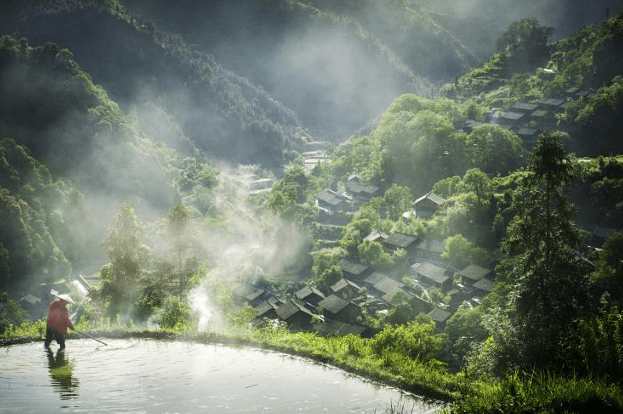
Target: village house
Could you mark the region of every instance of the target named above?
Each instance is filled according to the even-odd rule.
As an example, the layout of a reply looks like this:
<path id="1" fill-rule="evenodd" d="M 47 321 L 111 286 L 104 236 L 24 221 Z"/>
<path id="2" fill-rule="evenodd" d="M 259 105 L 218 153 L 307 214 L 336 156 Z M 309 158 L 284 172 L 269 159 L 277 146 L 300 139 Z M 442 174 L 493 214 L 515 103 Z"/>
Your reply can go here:
<path id="1" fill-rule="evenodd" d="M 447 321 L 452 314 L 445 310 L 439 308 L 435 308 L 427 314 L 435 321 L 436 325 L 438 331 L 443 331 Z"/>
<path id="2" fill-rule="evenodd" d="M 423 313 L 428 313 L 434 308 L 434 304 L 430 301 L 412 293 L 409 297 L 409 303 L 412 309 L 416 314 Z"/>
<path id="3" fill-rule="evenodd" d="M 365 301 L 364 305 L 367 310 L 369 314 L 374 315 L 379 311 L 383 312 L 388 310 L 391 306 L 390 304 L 383 300 L 377 297 L 370 295 L 365 296 Z"/>
<path id="4" fill-rule="evenodd" d="M 386 238 L 382 243 L 386 250 L 393 252 L 397 251 L 399 249 L 403 249 L 410 255 L 414 254 L 417 246 L 417 240 L 415 237 L 401 233 L 395 232 Z"/>
<path id="5" fill-rule="evenodd" d="M 445 201 L 445 199 L 431 192 L 430 192 L 417 199 L 413 204 L 413 209 L 416 216 L 422 218 L 427 218 L 433 216 L 437 210 Z"/>
<path id="6" fill-rule="evenodd" d="M 341 268 L 344 278 L 351 280 L 357 283 L 361 282 L 368 276 L 372 274 L 374 270 L 362 264 L 352 262 L 346 259 L 342 259 L 338 262 L 338 266 Z"/>
<path id="7" fill-rule="evenodd" d="M 366 326 L 348 323 L 341 321 L 335 320 L 325 323 L 318 323 L 313 326 L 314 330 L 321 336 L 334 335 L 347 335 L 351 334 L 363 337 L 371 337 L 373 334 L 370 329 Z"/>
<path id="8" fill-rule="evenodd" d="M 314 317 L 314 313 L 307 308 L 304 304 L 297 300 L 290 300 L 276 309 L 276 313 L 280 319 L 287 323 L 290 330 L 295 331 L 309 331 L 312 327 Z"/>
<path id="9" fill-rule="evenodd" d="M 580 98 L 580 97 L 585 99 L 586 100 L 593 98 L 596 94 L 594 90 L 592 88 L 588 90 L 585 89 L 581 90 L 576 93 L 576 97 Z"/>
<path id="10" fill-rule="evenodd" d="M 364 279 L 363 283 L 365 288 L 372 294 L 373 294 L 374 285 L 378 282 L 384 278 L 388 278 L 389 276 L 381 272 L 377 271 L 376 271 Z M 378 294 L 374 296 L 380 296 L 380 294 Z"/>
<path id="11" fill-rule="evenodd" d="M 322 150 L 317 150 L 313 151 L 306 151 L 301 154 L 304 160 L 305 170 L 306 173 L 310 173 L 316 167 L 323 163 L 331 161 L 331 157 L 327 156 L 326 151 Z"/>
<path id="12" fill-rule="evenodd" d="M 327 210 L 332 213 L 347 211 L 350 211 L 351 209 L 350 199 L 344 195 L 330 189 L 325 189 L 318 194 L 317 199 L 317 203 L 319 207 Z"/>
<path id="13" fill-rule="evenodd" d="M 498 123 L 502 126 L 508 128 L 519 124 L 525 117 L 524 113 L 509 111 L 504 111 L 499 114 L 498 119 Z"/>
<path id="14" fill-rule="evenodd" d="M 516 133 L 522 140 L 525 144 L 529 146 L 535 144 L 540 130 L 536 128 L 526 127 L 520 127 Z"/>
<path id="15" fill-rule="evenodd" d="M 538 109 L 534 111 L 530 114 L 530 119 L 539 125 L 550 125 L 556 121 L 555 114 L 549 110 L 542 109 Z"/>
<path id="16" fill-rule="evenodd" d="M 369 235 L 364 238 L 364 241 L 368 240 L 374 242 L 382 243 L 388 236 L 388 235 L 378 230 L 373 230 Z"/>
<path id="17" fill-rule="evenodd" d="M 491 270 L 474 264 L 471 264 L 466 267 L 457 273 L 461 276 L 464 283 L 468 285 L 472 285 L 480 280 L 485 277 L 491 274 L 492 272 Z"/>
<path id="18" fill-rule="evenodd" d="M 400 292 L 404 293 L 409 301 L 414 298 L 414 294 L 408 292 L 403 289 L 404 285 L 399 282 L 393 283 L 389 282 L 387 279 L 376 284 L 378 287 L 376 289 L 381 292 L 384 292 L 380 297 L 383 301 L 393 306 L 392 300 L 397 293 Z M 403 286 L 397 287 L 399 284 Z"/>
<path id="19" fill-rule="evenodd" d="M 564 92 L 565 97 L 570 98 L 575 98 L 577 93 L 581 90 L 580 89 L 579 87 L 571 87 Z"/>
<path id="20" fill-rule="evenodd" d="M 473 286 L 477 293 L 483 296 L 485 296 L 493 290 L 494 282 L 490 279 L 486 277 L 484 277 L 474 284 Z"/>
<path id="21" fill-rule="evenodd" d="M 233 297 L 234 301 L 237 305 L 241 305 L 248 304 L 253 307 L 256 307 L 262 302 L 272 295 L 271 293 L 251 284 L 246 283 L 237 287 L 233 292 Z"/>
<path id="22" fill-rule="evenodd" d="M 411 271 L 418 281 L 426 285 L 438 287 L 445 292 L 449 291 L 452 287 L 453 282 L 453 278 L 447 275 L 446 269 L 429 262 L 420 262 L 412 264 Z"/>
<path id="23" fill-rule="evenodd" d="M 565 99 L 557 98 L 545 98 L 547 99 L 542 99 L 538 100 L 538 102 L 540 109 L 548 110 L 553 111 L 557 111 L 561 105 L 565 102 Z"/>
<path id="24" fill-rule="evenodd" d="M 441 255 L 445 249 L 445 245 L 443 241 L 439 239 L 425 239 L 418 244 L 416 248 L 416 257 L 420 259 L 426 260 L 441 261 Z"/>
<path id="25" fill-rule="evenodd" d="M 275 310 L 284 304 L 284 303 L 276 297 L 272 296 L 258 305 L 256 308 L 257 313 L 256 318 L 255 316 L 256 321 L 262 321 L 268 319 L 272 320 L 280 318 Z"/>
<path id="26" fill-rule="evenodd" d="M 593 89 L 582 89 L 578 87 L 571 87 L 565 91 L 564 95 L 567 100 L 568 101 L 581 98 L 588 99 L 590 99 L 595 93 Z"/>
<path id="27" fill-rule="evenodd" d="M 517 113 L 528 114 L 532 112 L 538 108 L 538 106 L 539 105 L 522 102 L 516 102 L 511 105 L 510 110 L 513 112 Z"/>
<path id="28" fill-rule="evenodd" d="M 361 295 L 362 287 L 355 283 L 347 279 L 342 278 L 337 282 L 330 287 L 332 293 L 346 300 L 351 300 Z"/>
<path id="29" fill-rule="evenodd" d="M 461 129 L 465 132 L 468 133 L 472 132 L 475 128 L 481 125 L 482 125 L 486 124 L 480 121 L 472 120 L 466 120 Z"/>
<path id="30" fill-rule="evenodd" d="M 337 320 L 352 323 L 361 315 L 361 308 L 348 300 L 343 299 L 333 294 L 332 294 L 319 302 L 318 306 L 324 310 L 324 316 L 326 321 Z"/>
<path id="31" fill-rule="evenodd" d="M 33 318 L 39 319 L 45 317 L 46 317 L 49 304 L 50 301 L 46 301 L 42 299 L 42 298 L 31 293 L 27 293 L 18 300 L 18 302 L 24 311 L 25 311 Z M 48 294 L 44 295 L 47 299 Z"/>
<path id="32" fill-rule="evenodd" d="M 274 180 L 270 178 L 261 178 L 263 179 L 258 179 L 247 183 L 247 188 L 251 191 L 257 191 L 270 189 L 273 186 Z"/>
<path id="33" fill-rule="evenodd" d="M 368 201 L 372 198 L 382 195 L 382 191 L 379 187 L 367 184 L 362 183 L 360 179 L 357 175 L 352 175 L 348 177 L 346 184 L 346 191 L 353 196 L 353 197 L 358 204 L 362 204 Z"/>
<path id="34" fill-rule="evenodd" d="M 306 286 L 295 292 L 295 296 L 302 302 L 313 308 L 315 308 L 321 300 L 325 298 L 325 296 L 320 290 L 313 286 Z"/>
<path id="35" fill-rule="evenodd" d="M 465 286 L 463 284 L 457 283 L 453 287 L 448 293 L 450 297 L 449 309 L 456 311 L 464 302 L 468 300 L 472 297 L 474 292 L 474 288 Z"/>
<path id="36" fill-rule="evenodd" d="M 404 284 L 395 280 L 391 278 L 385 274 L 380 272 L 376 272 L 372 274 L 372 275 L 365 279 L 365 285 L 371 295 L 381 298 L 386 295 L 394 293 L 402 288 Z M 385 301 L 389 304 L 389 299 Z"/>

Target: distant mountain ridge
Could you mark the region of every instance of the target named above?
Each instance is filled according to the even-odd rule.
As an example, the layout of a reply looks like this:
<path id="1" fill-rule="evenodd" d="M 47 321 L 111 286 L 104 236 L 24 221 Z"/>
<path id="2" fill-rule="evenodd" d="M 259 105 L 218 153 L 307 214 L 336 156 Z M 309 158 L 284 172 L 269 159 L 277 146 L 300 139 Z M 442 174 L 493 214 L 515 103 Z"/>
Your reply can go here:
<path id="1" fill-rule="evenodd" d="M 290 149 L 301 149 L 310 133 L 316 139 L 341 140 L 379 114 L 399 93 L 412 92 L 428 95 L 434 88 L 423 76 L 451 70 L 455 75 L 476 61 L 459 43 L 424 14 L 399 2 L 386 1 L 377 10 L 389 9 L 397 24 L 383 27 L 371 17 L 356 14 L 356 8 L 348 8 L 340 15 L 321 2 L 308 3 L 277 0 L 250 2 L 219 2 L 181 1 L 172 6 L 170 2 L 117 1 L 113 0 L 75 1 L 12 1 L 0 29 L 17 37 L 25 37 L 34 45 L 51 41 L 70 50 L 79 64 L 125 109 L 137 100 L 158 98 L 165 101 L 169 111 L 178 118 L 186 134 L 200 148 L 232 162 L 257 163 L 276 170 L 291 158 Z M 205 26 L 218 25 L 212 30 L 197 30 L 209 37 L 222 36 L 232 45 L 223 54 L 220 41 L 202 42 L 187 29 L 202 21 Z M 318 43 L 326 32 L 341 39 L 341 44 Z M 242 17 L 218 22 L 230 9 L 241 10 Z M 394 52 L 389 29 L 402 28 L 394 43 L 399 53 Z M 431 49 L 430 42 L 436 42 L 434 54 L 420 52 Z M 407 40 L 416 33 L 418 42 Z M 152 19 L 165 26 L 166 30 L 153 23 Z M 250 52 L 248 59 L 242 49 Z M 307 53 L 317 47 L 315 54 Z M 418 45 L 413 51 L 409 45 Z M 334 81 L 337 72 L 341 78 Z"/>
<path id="2" fill-rule="evenodd" d="M 48 7 L 44 1 L 26 7 L 27 13 L 22 12 L 22 23 L 14 27 L 33 44 L 52 41 L 71 50 L 79 64 L 92 75 L 95 81 L 104 86 L 114 99 L 125 109 L 137 101 L 158 100 L 176 115 L 186 134 L 191 137 L 197 147 L 212 153 L 215 157 L 243 163 L 259 162 L 269 167 L 280 168 L 284 162 L 284 152 L 301 135 L 300 126 L 294 113 L 272 98 L 261 88 L 221 67 L 210 55 L 196 51 L 185 44 L 179 36 L 164 33 L 151 23 L 137 19 L 117 2 L 113 1 L 92 2 L 68 2 L 62 7 Z M 232 147 L 241 149 L 232 152 Z"/>

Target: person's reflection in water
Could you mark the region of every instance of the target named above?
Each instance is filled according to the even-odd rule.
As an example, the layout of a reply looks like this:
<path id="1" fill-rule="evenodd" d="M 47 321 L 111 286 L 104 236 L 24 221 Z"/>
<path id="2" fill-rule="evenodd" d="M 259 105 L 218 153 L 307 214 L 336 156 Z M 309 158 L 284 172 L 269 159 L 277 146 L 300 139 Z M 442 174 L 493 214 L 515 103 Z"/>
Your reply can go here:
<path id="1" fill-rule="evenodd" d="M 66 358 L 64 349 L 58 349 L 55 356 L 52 350 L 48 348 L 46 350 L 48 358 L 49 370 L 51 380 L 53 387 L 59 390 L 61 399 L 65 400 L 75 398 L 78 396 L 77 388 L 79 383 L 77 379 L 73 378 L 73 365 Z"/>

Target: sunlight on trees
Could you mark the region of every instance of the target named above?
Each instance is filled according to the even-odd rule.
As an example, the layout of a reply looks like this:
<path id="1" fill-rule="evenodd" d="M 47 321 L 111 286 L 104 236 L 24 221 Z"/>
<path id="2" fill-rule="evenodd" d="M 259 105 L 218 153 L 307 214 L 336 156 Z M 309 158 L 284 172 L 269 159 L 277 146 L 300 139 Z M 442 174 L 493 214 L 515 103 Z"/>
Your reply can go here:
<path id="1" fill-rule="evenodd" d="M 576 258 L 576 247 L 579 241 L 578 234 L 571 223 L 574 211 L 565 191 L 574 178 L 574 166 L 572 158 L 563 149 L 560 133 L 541 135 L 533 152 L 529 170 L 532 174 L 519 184 L 514 202 L 518 213 L 507 227 L 507 235 L 502 245 L 507 257 L 501 264 L 507 279 L 516 284 L 511 294 L 513 309 L 510 318 L 518 336 L 517 364 L 521 366 L 555 366 L 563 363 L 552 355 L 560 355 L 559 348 L 572 324 L 581 313 L 586 303 L 587 285 L 585 274 Z"/>
<path id="2" fill-rule="evenodd" d="M 123 204 L 116 215 L 110 228 L 108 237 L 104 243 L 110 262 L 100 270 L 101 280 L 101 286 L 94 294 L 95 299 L 104 305 L 110 316 L 121 314 L 131 310 L 132 304 L 138 293 L 139 283 L 147 257 L 147 249 L 142 241 L 143 231 L 132 206 Z"/>

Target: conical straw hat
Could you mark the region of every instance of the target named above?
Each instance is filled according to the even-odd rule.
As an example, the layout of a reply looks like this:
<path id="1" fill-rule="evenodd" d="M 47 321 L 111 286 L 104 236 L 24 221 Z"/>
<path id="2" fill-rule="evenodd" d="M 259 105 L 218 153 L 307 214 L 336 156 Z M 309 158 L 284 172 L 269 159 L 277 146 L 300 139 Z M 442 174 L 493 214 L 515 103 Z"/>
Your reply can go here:
<path id="1" fill-rule="evenodd" d="M 62 300 L 64 300 L 70 303 L 74 304 L 76 302 L 67 294 L 54 294 L 54 296 Z"/>

